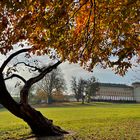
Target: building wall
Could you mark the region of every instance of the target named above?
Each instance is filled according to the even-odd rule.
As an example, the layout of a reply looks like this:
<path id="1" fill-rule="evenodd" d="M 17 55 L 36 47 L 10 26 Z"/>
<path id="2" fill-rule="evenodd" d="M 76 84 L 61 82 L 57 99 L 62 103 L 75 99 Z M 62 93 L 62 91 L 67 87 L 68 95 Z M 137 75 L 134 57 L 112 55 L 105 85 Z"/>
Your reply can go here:
<path id="1" fill-rule="evenodd" d="M 132 86 L 133 84 L 134 92 L 134 98 L 136 101 L 136 102 L 140 103 L 140 83 L 133 83 Z"/>
<path id="2" fill-rule="evenodd" d="M 103 84 L 99 85 L 99 89 L 96 95 L 96 99 L 107 100 L 119 100 L 128 101 L 132 101 L 136 100 L 134 98 L 134 93 L 133 89 L 134 91 L 133 87 L 128 86 L 124 85 L 123 87 L 123 85 L 115 84 L 105 84 L 101 83 Z"/>

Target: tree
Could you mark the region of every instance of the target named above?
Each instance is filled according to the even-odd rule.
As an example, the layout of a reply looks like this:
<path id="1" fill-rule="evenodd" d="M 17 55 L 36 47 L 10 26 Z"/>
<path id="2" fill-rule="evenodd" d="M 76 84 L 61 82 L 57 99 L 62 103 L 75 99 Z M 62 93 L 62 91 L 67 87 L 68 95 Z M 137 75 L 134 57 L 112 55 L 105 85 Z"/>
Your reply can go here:
<path id="1" fill-rule="evenodd" d="M 80 96 L 82 100 L 82 104 L 84 104 L 85 96 L 85 90 L 86 84 L 86 80 L 85 80 L 81 78 L 78 80 L 78 88 L 77 86 L 78 91 L 77 91 Z"/>
<path id="2" fill-rule="evenodd" d="M 138 0 L 129 0 L 121 1 L 115 0 L 111 1 L 107 0 L 102 1 L 92 0 L 66 0 L 68 1 L 60 0 L 21 0 L 17 1 L 13 0 L 0 0 L 0 50 L 1 54 L 6 55 L 11 50 L 15 44 L 24 48 L 10 55 L 2 64 L 0 70 L 0 103 L 15 115 L 28 123 L 34 133 L 38 135 L 61 135 L 67 132 L 53 125 L 52 121 L 46 118 L 39 112 L 32 108 L 28 103 L 28 96 L 29 90 L 32 85 L 40 80 L 64 61 L 68 60 L 69 62 L 78 63 L 86 69 L 91 70 L 97 65 L 99 64 L 105 68 L 109 67 L 114 69 L 116 73 L 123 75 L 132 65 L 131 61 L 132 57 L 138 54 L 139 50 L 139 10 L 140 4 Z M 38 75 L 27 80 L 17 74 L 13 74 L 8 77 L 4 78 L 4 71 L 8 63 L 16 56 L 24 52 L 28 52 L 34 54 L 41 55 L 45 54 L 49 55 L 51 59 L 58 58 L 59 61 L 48 67 L 43 68 L 33 67 L 34 69 L 39 71 Z M 8 91 L 4 81 L 16 77 L 23 81 L 24 85 L 20 93 L 20 103 L 15 102 Z M 25 48 L 28 44 L 29 48 Z"/>
<path id="3" fill-rule="evenodd" d="M 86 85 L 86 90 L 87 102 L 89 103 L 91 101 L 91 97 L 94 97 L 96 95 L 96 91 L 98 91 L 99 85 L 99 84 L 94 76 L 91 77 L 91 78 L 87 80 Z"/>
<path id="4" fill-rule="evenodd" d="M 47 96 L 45 92 L 40 89 L 38 89 L 36 95 L 35 96 L 38 104 L 39 103 L 43 103 L 41 102 L 47 100 Z"/>
<path id="5" fill-rule="evenodd" d="M 35 91 L 36 93 L 35 85 L 34 85 L 30 88 L 29 93 L 28 99 L 30 104 L 35 104 L 36 103 L 35 98 Z"/>
<path id="6" fill-rule="evenodd" d="M 78 103 L 79 101 L 79 100 L 81 97 L 78 92 L 78 85 L 76 79 L 76 77 L 72 77 L 71 83 L 71 87 L 72 91 L 74 94 L 77 101 Z"/>
<path id="7" fill-rule="evenodd" d="M 81 78 L 77 80 L 79 81 L 76 81 L 76 77 L 72 77 L 71 84 L 71 88 L 73 92 L 75 95 L 76 100 L 79 102 L 80 99 L 82 99 L 82 103 L 84 103 L 85 95 L 84 95 L 86 84 L 86 80 L 85 80 Z"/>
<path id="8" fill-rule="evenodd" d="M 47 102 L 48 104 L 52 103 L 52 93 L 53 95 L 54 91 L 59 92 L 64 92 L 66 89 L 66 85 L 65 80 L 63 76 L 63 72 L 62 74 L 61 69 L 57 69 L 59 68 L 53 70 L 45 76 L 42 80 L 41 79 L 39 83 L 38 81 L 39 88 L 45 92 L 47 96 Z"/>
<path id="9" fill-rule="evenodd" d="M 54 91 L 53 96 L 52 94 L 53 98 L 53 101 L 56 102 L 62 102 L 66 101 L 66 99 L 63 93 L 64 92 L 58 91 Z"/>

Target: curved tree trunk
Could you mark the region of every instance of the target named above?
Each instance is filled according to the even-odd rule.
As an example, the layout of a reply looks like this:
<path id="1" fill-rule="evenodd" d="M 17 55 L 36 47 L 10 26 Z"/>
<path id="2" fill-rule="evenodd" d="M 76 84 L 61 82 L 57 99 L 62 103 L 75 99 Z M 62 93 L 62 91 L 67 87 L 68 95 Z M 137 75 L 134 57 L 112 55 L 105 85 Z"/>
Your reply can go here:
<path id="1" fill-rule="evenodd" d="M 40 69 L 36 67 L 33 67 L 40 72 L 39 75 L 36 76 L 26 81 L 24 78 L 19 75 L 15 74 L 14 74 L 9 77 L 5 79 L 4 78 L 3 73 L 4 73 L 3 71 L 8 63 L 16 56 L 21 53 L 27 52 L 27 51 L 31 49 L 22 49 L 12 54 L 5 60 L 0 69 L 0 104 L 1 104 L 6 108 L 13 114 L 18 117 L 22 119 L 29 125 L 33 132 L 35 134 L 39 136 L 51 136 L 67 134 L 69 132 L 67 132 L 63 130 L 59 127 L 54 125 L 53 124 L 52 120 L 50 120 L 45 117 L 38 111 L 37 111 L 31 107 L 28 103 L 28 97 L 29 91 L 32 85 L 42 79 L 46 74 L 50 72 L 58 66 L 58 65 L 62 63 L 59 61 L 53 65 L 45 68 Z M 20 103 L 17 103 L 11 96 L 7 89 L 5 84 L 5 80 L 7 79 L 14 78 L 12 77 L 17 77 L 24 82 L 24 85 L 20 92 Z M 29 64 L 28 66 L 30 66 Z"/>
<path id="2" fill-rule="evenodd" d="M 22 119 L 29 125 L 35 135 L 36 134 L 38 136 L 54 136 L 58 135 L 58 136 L 69 133 L 63 130 L 59 127 L 54 125 L 53 124 L 52 120 L 50 120 L 45 117 L 38 111 L 37 111 L 29 105 L 27 104 L 19 103 L 15 102 L 13 98 L 11 96 L 7 90 L 3 79 L 3 75 L 1 73 L 0 76 L 0 103 L 6 108 L 13 114 L 18 117 Z"/>
<path id="3" fill-rule="evenodd" d="M 53 136 L 57 135 L 59 136 L 64 134 L 68 134 L 69 133 L 65 131 L 60 128 L 60 127 L 53 125 L 53 121 L 48 119 L 42 115 L 39 111 L 37 111 L 29 105 L 23 105 L 23 103 L 20 107 L 20 112 L 22 116 L 22 119 L 29 125 L 33 132 L 35 134 L 39 136 Z"/>

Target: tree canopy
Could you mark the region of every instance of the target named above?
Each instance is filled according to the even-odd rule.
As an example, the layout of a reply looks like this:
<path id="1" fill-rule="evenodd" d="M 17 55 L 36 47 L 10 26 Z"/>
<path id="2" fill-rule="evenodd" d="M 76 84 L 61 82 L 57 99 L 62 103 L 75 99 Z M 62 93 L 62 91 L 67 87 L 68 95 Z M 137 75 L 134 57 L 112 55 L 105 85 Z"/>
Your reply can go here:
<path id="1" fill-rule="evenodd" d="M 17 0 L 19 1 L 11 0 L 1 0 L 0 5 L 0 53 L 5 54 L 12 49 L 13 49 L 13 45 L 19 43 L 20 46 L 24 46 L 21 42 L 26 40 L 31 47 L 29 51 L 38 55 L 48 54 L 51 58 L 55 56 L 51 52 L 52 48 L 56 53 L 62 62 L 63 61 L 67 60 L 70 62 L 79 63 L 85 68 L 89 70 L 93 69 L 95 65 L 100 64 L 105 68 L 108 67 L 112 67 L 119 74 L 123 75 L 128 68 L 132 65 L 130 60 L 131 60 L 133 56 L 138 54 L 139 48 L 139 12 L 140 2 L 137 0 L 112 0 L 103 0 L 105 1 L 97 0 L 39 0 Z"/>

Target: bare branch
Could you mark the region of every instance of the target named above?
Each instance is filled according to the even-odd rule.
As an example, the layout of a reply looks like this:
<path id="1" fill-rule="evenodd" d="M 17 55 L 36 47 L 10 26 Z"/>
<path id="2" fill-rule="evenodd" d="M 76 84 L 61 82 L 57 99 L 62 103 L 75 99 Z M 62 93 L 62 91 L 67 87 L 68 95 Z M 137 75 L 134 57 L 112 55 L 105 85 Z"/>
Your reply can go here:
<path id="1" fill-rule="evenodd" d="M 5 60 L 0 69 L 1 72 L 3 72 L 3 71 L 9 62 L 16 56 L 21 53 L 23 53 L 28 51 L 32 48 L 25 48 L 27 49 L 22 49 L 12 54 Z"/>
<path id="2" fill-rule="evenodd" d="M 32 85 L 42 79 L 46 74 L 50 72 L 54 69 L 56 69 L 58 65 L 62 63 L 63 62 L 59 61 L 53 65 L 43 69 L 43 71 L 37 76 L 29 79 L 25 84 L 21 91 L 20 95 L 21 99 L 20 102 L 24 104 L 28 104 L 28 97 L 29 91 Z"/>
<path id="3" fill-rule="evenodd" d="M 17 74 L 12 74 L 11 76 L 4 79 L 5 80 L 11 79 L 15 77 L 19 78 L 21 80 L 25 83 L 26 83 L 26 80 L 21 76 Z"/>
<path id="4" fill-rule="evenodd" d="M 76 14 L 85 4 L 86 6 L 86 3 L 90 0 L 87 0 L 81 5 L 80 6 L 73 14 L 68 20 L 64 26 L 62 28 L 66 26 L 69 22 Z M 76 2 L 74 3 L 78 3 L 80 2 Z"/>
<path id="5" fill-rule="evenodd" d="M 31 71 L 37 71 L 41 73 L 42 71 L 42 69 L 35 66 L 31 66 L 31 65 L 24 62 L 19 62 L 17 63 L 13 66 L 17 66 L 19 64 L 23 64 L 28 67 L 35 69 L 33 70 Z"/>
<path id="6" fill-rule="evenodd" d="M 85 28 L 84 34 L 86 35 L 86 40 L 85 44 L 86 42 L 85 46 L 81 52 L 80 57 L 81 57 L 84 51 L 87 47 L 88 39 L 89 39 L 90 31 L 89 33 L 90 20 L 92 13 L 93 4 L 92 0 L 90 0 L 90 10 L 87 22 Z M 95 8 L 95 7 L 94 6 L 94 8 Z M 95 14 L 95 13 L 94 12 L 94 14 Z M 94 18 L 95 20 L 95 17 Z M 94 26 L 94 28 L 95 28 L 95 27 Z"/>
<path id="7" fill-rule="evenodd" d="M 54 69 L 56 69 L 58 65 L 62 63 L 62 62 L 59 61 L 53 65 L 46 68 L 43 68 L 45 69 L 41 72 L 43 73 L 41 73 L 37 76 L 28 80 L 28 81 L 32 82 L 30 83 L 33 84 L 37 82 L 43 78 L 46 74 L 50 72 Z"/>
<path id="8" fill-rule="evenodd" d="M 96 13 L 96 4 L 95 0 L 94 1 L 94 35 L 95 33 L 96 20 L 96 15 L 95 17 Z M 93 6 L 93 3 L 92 4 Z"/>

